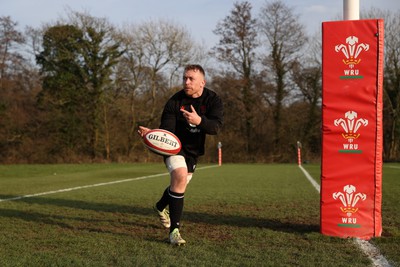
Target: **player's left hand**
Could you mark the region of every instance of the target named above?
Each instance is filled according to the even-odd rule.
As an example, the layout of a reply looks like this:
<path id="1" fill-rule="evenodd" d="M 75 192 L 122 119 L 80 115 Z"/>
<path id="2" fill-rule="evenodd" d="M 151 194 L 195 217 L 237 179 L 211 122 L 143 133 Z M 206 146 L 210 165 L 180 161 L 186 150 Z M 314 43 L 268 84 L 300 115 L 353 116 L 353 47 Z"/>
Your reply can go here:
<path id="1" fill-rule="evenodd" d="M 201 118 L 197 113 L 193 106 L 191 104 L 190 109 L 191 107 L 191 112 L 187 111 L 183 109 L 181 109 L 181 113 L 182 112 L 184 117 L 189 124 L 194 125 L 199 125 L 201 122 Z"/>
<path id="2" fill-rule="evenodd" d="M 139 136 L 143 137 L 147 132 L 151 130 L 152 129 L 143 126 L 139 126 L 138 131 L 137 131 L 139 135 Z"/>

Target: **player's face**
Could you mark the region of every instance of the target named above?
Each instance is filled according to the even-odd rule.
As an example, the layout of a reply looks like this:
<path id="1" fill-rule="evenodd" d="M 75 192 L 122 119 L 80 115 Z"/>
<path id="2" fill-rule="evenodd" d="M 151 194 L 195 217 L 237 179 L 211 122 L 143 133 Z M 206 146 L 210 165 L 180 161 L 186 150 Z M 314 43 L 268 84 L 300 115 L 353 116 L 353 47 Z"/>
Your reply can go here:
<path id="1" fill-rule="evenodd" d="M 200 97 L 202 95 L 203 89 L 205 85 L 205 80 L 203 75 L 200 71 L 196 70 L 189 70 L 184 73 L 183 80 L 183 82 L 184 90 L 186 94 L 187 95 L 194 98 Z"/>

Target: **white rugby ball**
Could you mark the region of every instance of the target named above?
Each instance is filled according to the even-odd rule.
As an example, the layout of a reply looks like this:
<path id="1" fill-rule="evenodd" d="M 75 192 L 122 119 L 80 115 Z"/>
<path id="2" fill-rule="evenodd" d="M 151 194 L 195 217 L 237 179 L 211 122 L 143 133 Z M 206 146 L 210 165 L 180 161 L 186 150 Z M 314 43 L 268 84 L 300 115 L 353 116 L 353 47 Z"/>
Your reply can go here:
<path id="1" fill-rule="evenodd" d="M 162 155 L 168 156 L 178 154 L 181 149 L 181 143 L 178 137 L 173 133 L 163 129 L 152 129 L 146 133 L 143 137 L 143 141 L 147 148 L 156 153 Z"/>

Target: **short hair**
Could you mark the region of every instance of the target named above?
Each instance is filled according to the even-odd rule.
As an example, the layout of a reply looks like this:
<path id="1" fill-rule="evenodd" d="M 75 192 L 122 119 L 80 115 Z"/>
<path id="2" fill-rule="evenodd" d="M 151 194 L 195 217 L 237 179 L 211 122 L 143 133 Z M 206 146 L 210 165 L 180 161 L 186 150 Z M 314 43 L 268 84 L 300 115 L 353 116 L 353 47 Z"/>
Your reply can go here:
<path id="1" fill-rule="evenodd" d="M 196 70 L 201 72 L 203 76 L 205 76 L 205 72 L 202 66 L 197 64 L 189 64 L 191 65 L 187 65 L 184 70 L 185 72 L 191 70 Z"/>

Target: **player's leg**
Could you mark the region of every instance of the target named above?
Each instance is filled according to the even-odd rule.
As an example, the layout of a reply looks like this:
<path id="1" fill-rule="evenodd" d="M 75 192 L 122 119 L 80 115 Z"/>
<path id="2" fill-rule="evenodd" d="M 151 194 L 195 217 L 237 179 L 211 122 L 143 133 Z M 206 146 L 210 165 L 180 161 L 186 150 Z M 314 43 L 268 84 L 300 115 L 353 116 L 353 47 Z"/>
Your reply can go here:
<path id="1" fill-rule="evenodd" d="M 185 160 L 183 156 L 177 155 L 179 156 L 172 156 L 165 159 L 165 163 L 171 177 L 171 183 L 173 182 L 176 183 L 175 179 L 172 177 L 176 175 L 172 173 L 177 171 L 174 170 L 183 169 L 187 169 Z M 164 192 L 161 198 L 156 204 L 156 208 L 160 211 L 164 210 L 169 204 L 170 194 L 170 190 L 171 184 L 164 191 Z M 187 172 L 187 170 L 183 172 Z"/>
<path id="2" fill-rule="evenodd" d="M 166 188 L 160 200 L 156 203 L 155 208 L 159 216 L 160 221 L 162 225 L 166 228 L 170 228 L 171 233 L 175 228 L 179 228 L 182 215 L 183 211 L 184 201 L 184 193 L 175 192 L 172 186 Z M 176 179 L 176 175 L 172 175 L 171 180 L 171 184 Z M 166 208 L 166 206 L 169 206 L 169 212 Z"/>
<path id="3" fill-rule="evenodd" d="M 172 190 L 170 185 L 165 190 L 160 200 L 156 204 L 154 208 L 158 214 L 160 219 L 161 224 L 166 228 L 170 228 L 171 224 L 170 219 L 170 212 L 166 209 L 168 205 L 171 211 L 172 210 L 174 220 L 174 226 L 171 230 L 178 227 L 180 219 L 183 208 L 183 201 L 184 193 L 178 193 Z M 176 184 L 176 174 L 171 174 L 171 183 Z M 192 175 L 188 175 L 188 179 L 191 179 Z M 171 204 L 172 201 L 172 205 Z"/>
<path id="4" fill-rule="evenodd" d="M 180 222 L 182 216 L 184 204 L 184 193 L 186 189 L 188 172 L 185 159 L 181 156 L 173 156 L 167 159 L 166 162 L 167 166 L 170 171 L 171 180 L 169 190 L 169 207 L 171 224 L 170 231 L 170 243 L 176 245 L 186 244 L 186 241 L 182 239 L 179 232 Z"/>
<path id="5" fill-rule="evenodd" d="M 159 216 L 161 222 L 163 226 L 170 229 L 170 240 L 171 244 L 178 245 L 187 243 L 181 237 L 179 231 L 179 227 L 180 219 L 182 215 L 183 207 L 184 194 L 186 187 L 187 181 L 187 177 L 188 173 L 185 158 L 182 156 L 178 155 L 176 156 L 172 156 L 165 159 L 165 163 L 170 174 L 171 179 L 170 184 L 165 190 L 160 200 L 156 203 L 155 208 Z M 169 205 L 169 211 L 165 208 Z"/>
<path id="6" fill-rule="evenodd" d="M 175 196 L 171 198 L 170 208 L 171 214 L 174 213 L 174 215 L 171 215 L 170 241 L 171 244 L 179 245 L 187 243 L 181 238 L 179 231 L 179 224 L 181 216 L 183 212 L 183 207 L 184 193 L 188 184 L 192 178 L 194 171 L 196 167 L 197 160 L 196 158 L 186 157 L 185 160 L 187 168 L 186 170 L 179 168 L 175 169 L 175 171 L 171 177 L 171 188 L 170 192 L 179 192 Z M 177 208 L 175 215 L 174 207 Z"/>
<path id="7" fill-rule="evenodd" d="M 176 193 L 184 193 L 186 186 L 182 186 L 185 180 L 184 175 L 187 174 L 187 168 L 185 160 L 183 156 L 178 155 L 176 156 L 172 156 L 165 159 L 165 163 L 168 170 L 170 174 L 171 180 L 170 185 L 165 189 L 163 194 L 160 200 L 156 203 L 156 207 L 160 212 L 164 209 L 169 205 L 170 195 L 170 191 L 176 191 Z"/>

